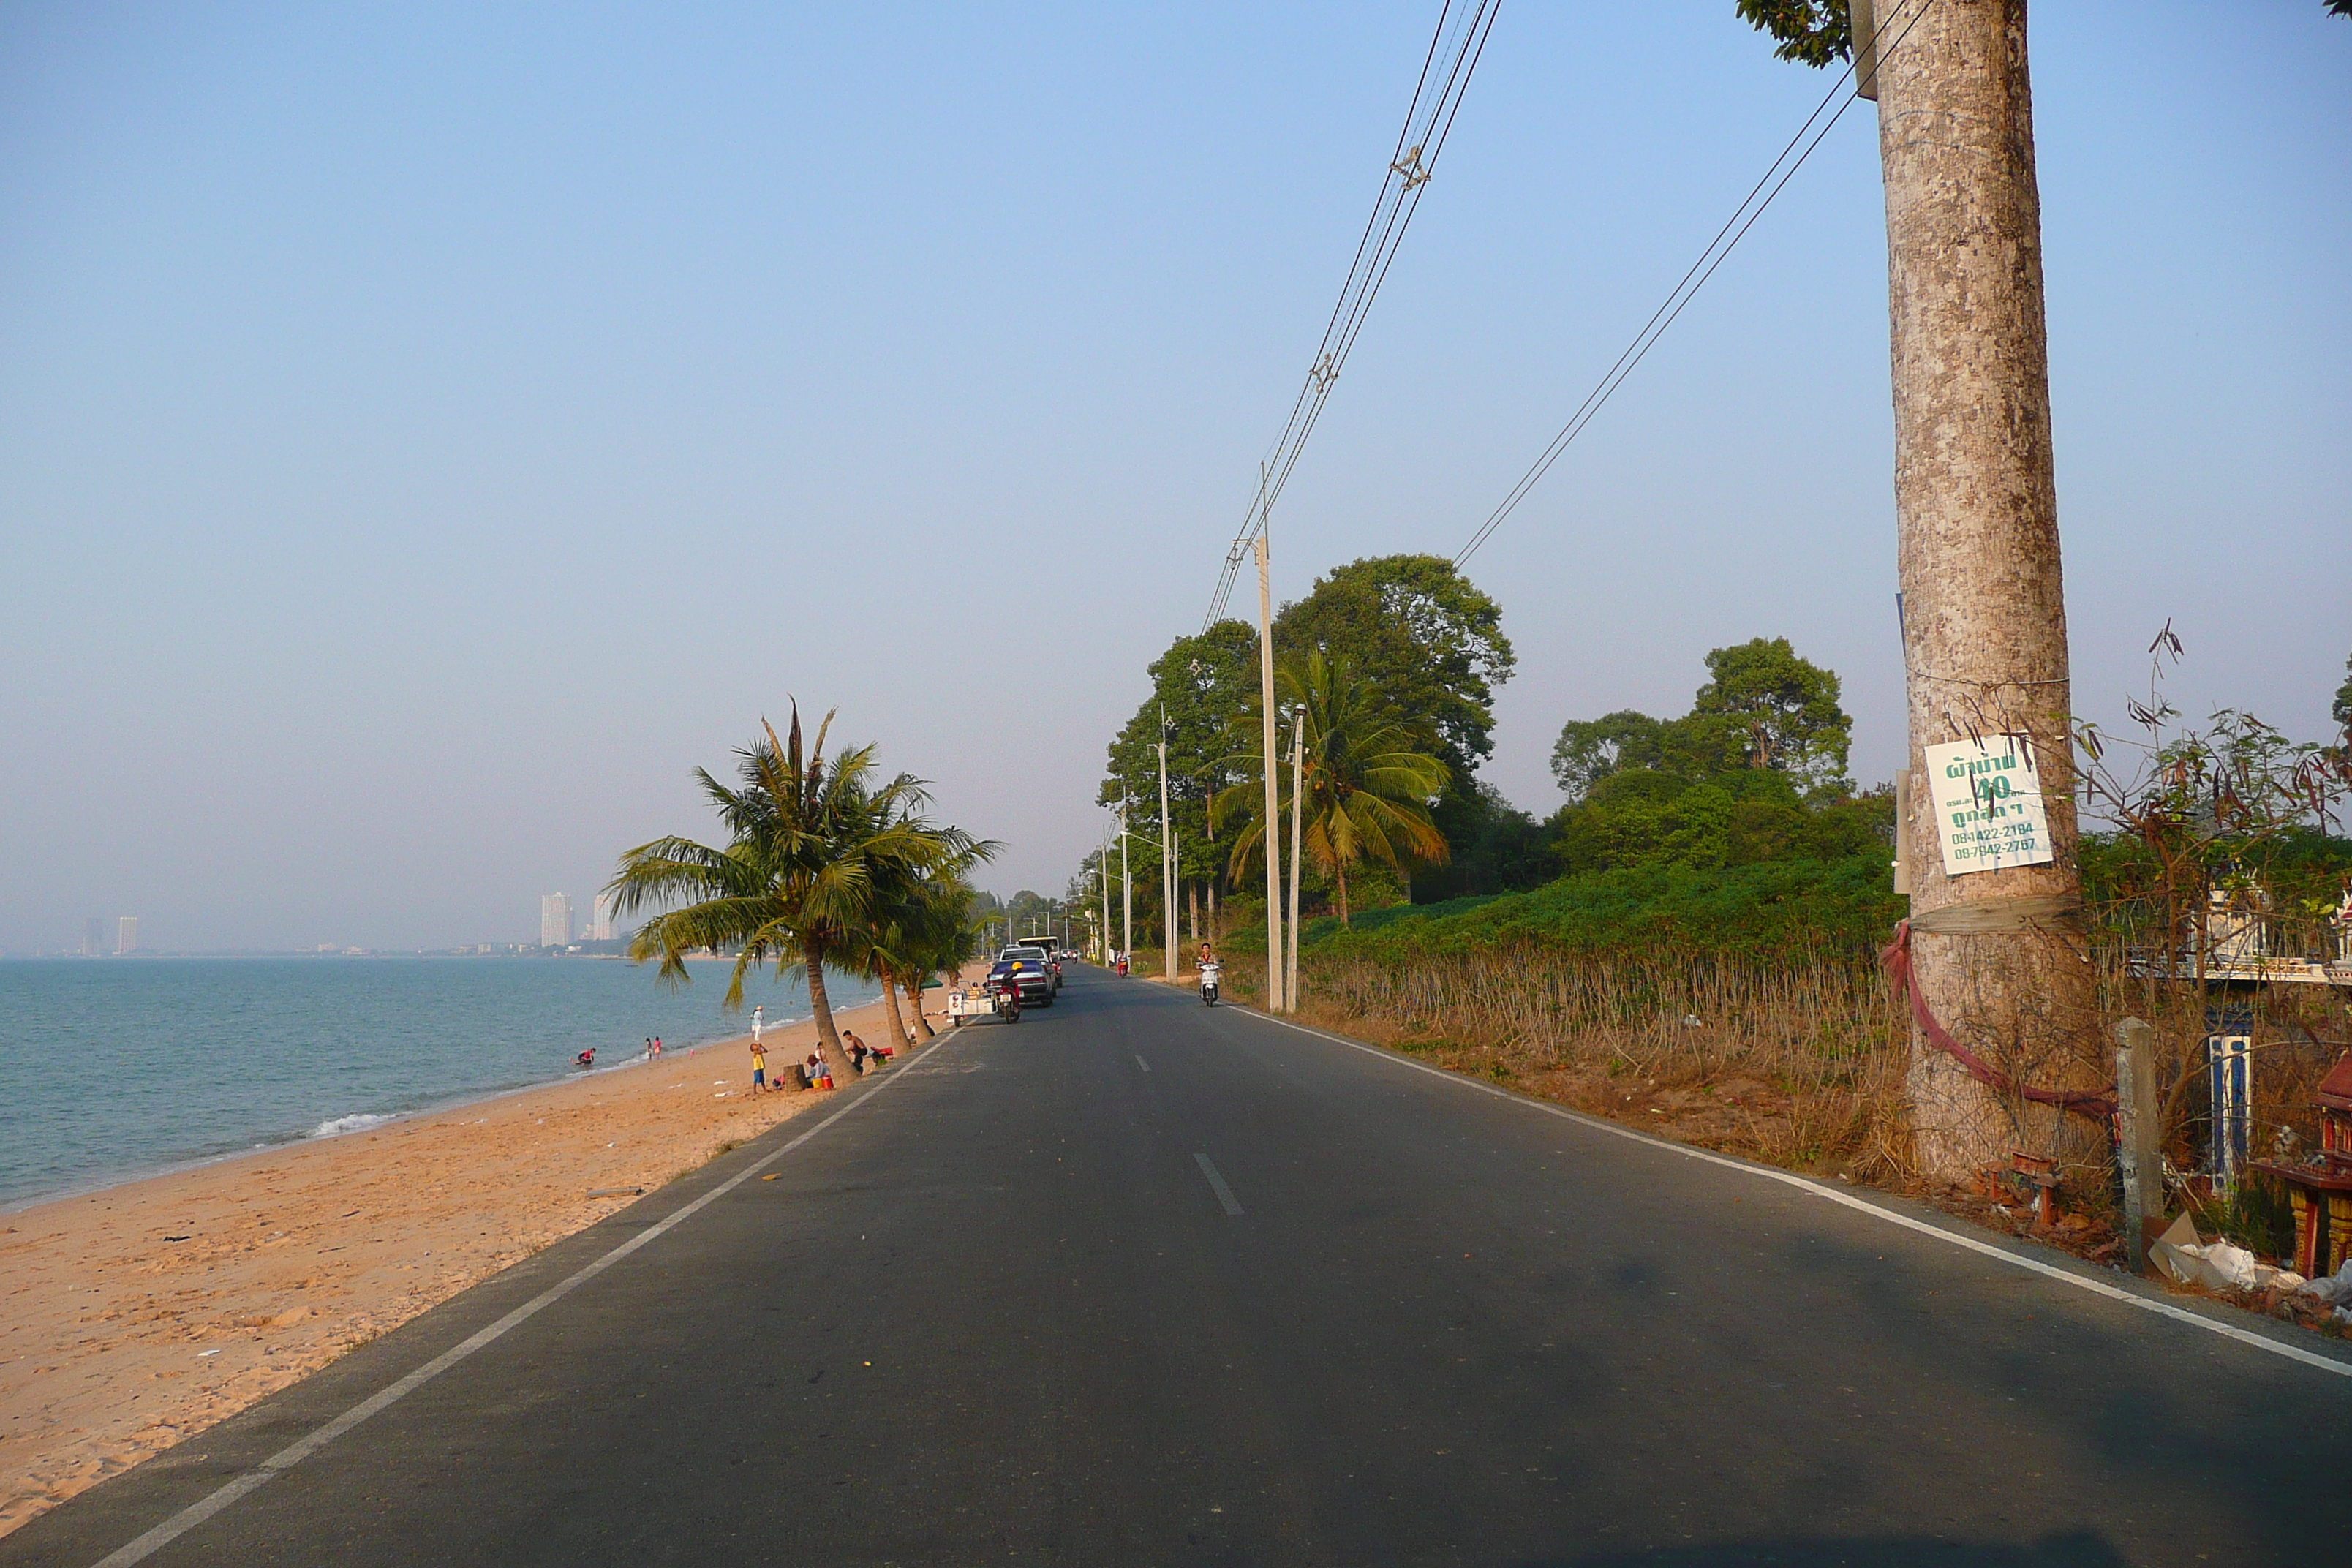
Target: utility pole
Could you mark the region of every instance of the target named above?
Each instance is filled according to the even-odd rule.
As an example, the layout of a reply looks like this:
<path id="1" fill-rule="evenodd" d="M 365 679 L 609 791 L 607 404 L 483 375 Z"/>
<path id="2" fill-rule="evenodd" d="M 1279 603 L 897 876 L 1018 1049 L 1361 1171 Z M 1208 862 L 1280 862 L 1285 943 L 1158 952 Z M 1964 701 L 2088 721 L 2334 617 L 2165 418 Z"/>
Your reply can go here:
<path id="1" fill-rule="evenodd" d="M 1877 99 L 1887 218 L 1898 540 L 1910 738 L 1903 833 L 1911 894 L 1912 968 L 1920 998 L 1951 1034 L 2020 1082 L 2052 1089 L 2085 1088 L 2105 1073 L 2081 1044 L 2095 1038 L 2094 967 L 2078 957 L 2081 897 L 2071 745 L 2071 702 L 2049 396 L 2042 236 L 2032 135 L 2026 0 L 1876 0 L 1877 49 L 1860 64 Z M 1915 1028 L 1908 1080 L 1917 1156 L 1931 1176 L 1962 1179 L 2021 1145 L 2064 1157 L 2107 1154 L 2104 1128 L 1983 1086 Z M 2047 816 L 2046 860 L 1979 870 L 1946 860 L 1928 748 L 1960 742 L 2016 747 Z"/>
<path id="2" fill-rule="evenodd" d="M 1128 838 L 1128 807 L 1123 795 L 1120 809 L 1120 844 L 1122 883 L 1122 956 L 1132 955 L 1132 891 L 1129 869 Z"/>
<path id="3" fill-rule="evenodd" d="M 1298 999 L 1297 979 L 1302 826 L 1303 751 L 1305 732 L 1306 710 L 1303 705 L 1292 710 L 1293 739 L 1292 804 L 1290 832 L 1289 879 L 1285 985 L 1286 1011 L 1296 1011 Z"/>
<path id="4" fill-rule="evenodd" d="M 1264 785 L 1265 854 L 1266 872 L 1267 976 L 1267 1005 L 1270 1012 L 1286 1011 L 1286 989 L 1284 983 L 1279 855 L 1280 837 L 1271 617 L 1269 535 L 1262 529 L 1254 541 L 1258 577 L 1260 606 L 1259 628 L 1262 699 L 1262 772 Z"/>
<path id="5" fill-rule="evenodd" d="M 1109 835 L 1107 827 L 1098 865 L 1101 890 L 1102 912 L 1097 957 L 1108 965 L 1109 960 L 1108 938 L 1111 929 L 1108 875 L 1109 847 Z"/>
<path id="6" fill-rule="evenodd" d="M 1173 840 L 1171 833 L 1167 763 L 1168 722 L 1163 703 L 1160 710 L 1160 734 L 1157 748 L 1160 770 L 1160 832 L 1163 891 L 1163 953 L 1165 978 L 1172 984 L 1177 974 Z"/>

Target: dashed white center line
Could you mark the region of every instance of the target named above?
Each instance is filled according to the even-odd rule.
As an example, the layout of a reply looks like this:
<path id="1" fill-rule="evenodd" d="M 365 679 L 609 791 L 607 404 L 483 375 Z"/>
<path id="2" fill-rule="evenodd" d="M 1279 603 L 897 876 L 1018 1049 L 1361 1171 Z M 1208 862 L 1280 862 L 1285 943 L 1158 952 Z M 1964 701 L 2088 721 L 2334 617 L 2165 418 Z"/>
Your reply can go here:
<path id="1" fill-rule="evenodd" d="M 1148 1062 L 1138 1054 L 1134 1058 L 1141 1070 L 1148 1072 L 1151 1070 Z"/>
<path id="2" fill-rule="evenodd" d="M 1244 1213 L 1230 1188 L 1210 1159 L 1203 1152 L 1195 1155 L 1196 1162 L 1224 1211 L 1230 1216 L 1240 1216 Z"/>

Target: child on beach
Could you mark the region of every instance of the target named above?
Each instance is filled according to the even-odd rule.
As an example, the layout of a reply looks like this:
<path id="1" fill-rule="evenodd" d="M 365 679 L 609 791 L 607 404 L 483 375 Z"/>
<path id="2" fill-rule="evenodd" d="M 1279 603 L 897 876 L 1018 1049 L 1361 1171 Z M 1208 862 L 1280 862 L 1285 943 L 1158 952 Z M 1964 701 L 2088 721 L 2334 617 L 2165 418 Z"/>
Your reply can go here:
<path id="1" fill-rule="evenodd" d="M 755 1039 L 750 1047 L 752 1063 L 752 1076 L 751 1089 L 754 1094 L 765 1091 L 767 1087 L 765 1068 L 766 1056 L 763 1045 Z"/>

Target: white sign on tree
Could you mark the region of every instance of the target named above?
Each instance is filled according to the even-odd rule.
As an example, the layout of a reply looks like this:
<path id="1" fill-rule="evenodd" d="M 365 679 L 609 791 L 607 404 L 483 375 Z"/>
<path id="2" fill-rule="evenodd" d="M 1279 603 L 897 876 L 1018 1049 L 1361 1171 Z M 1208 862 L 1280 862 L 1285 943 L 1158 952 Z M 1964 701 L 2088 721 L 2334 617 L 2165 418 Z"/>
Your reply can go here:
<path id="1" fill-rule="evenodd" d="M 1946 874 L 1950 876 L 2049 862 L 2053 860 L 2041 779 L 2029 742 L 2023 736 L 2005 735 L 1925 747 Z"/>

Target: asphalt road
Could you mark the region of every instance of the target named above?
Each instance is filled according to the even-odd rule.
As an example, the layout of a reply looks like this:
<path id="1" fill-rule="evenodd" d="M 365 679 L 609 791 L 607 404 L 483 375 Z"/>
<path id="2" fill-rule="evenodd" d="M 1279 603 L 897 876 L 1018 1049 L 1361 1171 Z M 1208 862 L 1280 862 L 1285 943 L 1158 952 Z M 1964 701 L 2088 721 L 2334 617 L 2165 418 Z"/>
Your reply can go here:
<path id="1" fill-rule="evenodd" d="M 241 1479 L 249 1489 L 139 1559 L 153 1564 L 1085 1564 L 2344 1563 L 2352 1561 L 2352 1380 L 1972 1251 L 1750 1169 L 1659 1147 L 1369 1051 L 1152 985 L 1078 970 L 1058 1006 L 971 1026 L 842 1096 L 839 1114 L 814 1132 L 806 1116 L 381 1340 L 280 1395 L 0 1540 L 0 1564 L 92 1565 Z M 257 1486 L 262 1464 L 633 1239 L 636 1248 Z"/>

